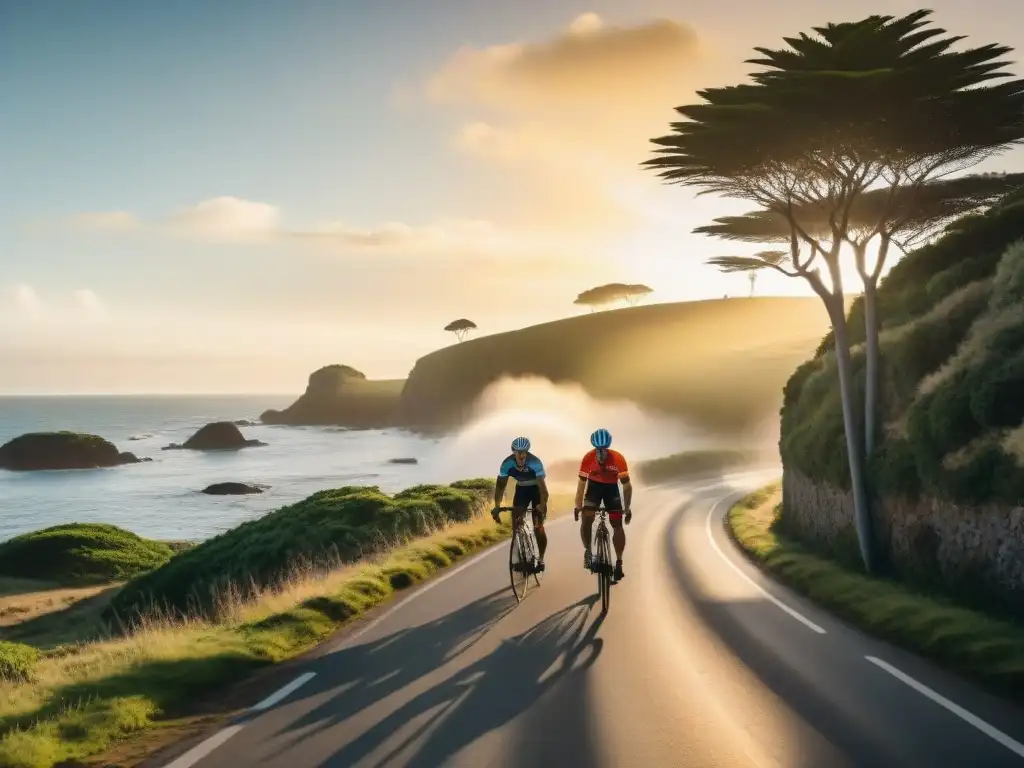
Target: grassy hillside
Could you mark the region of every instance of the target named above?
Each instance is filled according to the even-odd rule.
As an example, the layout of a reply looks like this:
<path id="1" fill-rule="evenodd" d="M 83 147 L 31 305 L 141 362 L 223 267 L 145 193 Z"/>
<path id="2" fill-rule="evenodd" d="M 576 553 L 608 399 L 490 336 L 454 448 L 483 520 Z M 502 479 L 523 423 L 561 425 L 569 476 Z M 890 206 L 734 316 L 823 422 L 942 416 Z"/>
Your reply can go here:
<path id="1" fill-rule="evenodd" d="M 444 486 L 420 485 L 388 497 L 378 487 L 351 486 L 322 491 L 223 533 L 181 553 L 161 567 L 129 582 L 116 596 L 107 614 L 109 619 L 125 621 L 155 608 L 175 614 L 220 615 L 223 607 L 288 582 L 298 567 L 316 571 L 356 561 L 448 524 L 472 520 L 493 493 L 494 481 L 485 479 Z"/>
<path id="2" fill-rule="evenodd" d="M 131 532 L 112 525 L 71 523 L 60 525 L 21 535 L 0 544 L 0 575 L 28 579 L 40 579 L 66 586 L 77 586 L 128 579 L 167 562 L 174 552 L 167 543 L 144 539 Z"/>
<path id="3" fill-rule="evenodd" d="M 506 375 L 539 375 L 558 382 L 579 382 L 594 396 L 625 398 L 688 418 L 710 428 L 734 430 L 747 428 L 778 413 L 782 386 L 794 367 L 815 348 L 828 328 L 827 318 L 818 298 L 750 298 L 653 305 L 589 314 L 475 339 L 439 350 L 418 360 L 402 392 L 399 419 L 404 424 L 430 428 L 446 427 L 460 422 L 478 395 L 491 383 Z"/>
<path id="4" fill-rule="evenodd" d="M 137 765 L 160 743 L 196 735 L 209 725 L 210 715 L 231 713 L 252 694 L 229 687 L 258 669 L 292 658 L 329 637 L 346 622 L 474 552 L 509 536 L 510 528 L 477 514 L 494 491 L 492 478 L 436 486 L 416 486 L 389 497 L 372 487 L 334 489 L 321 492 L 175 555 L 166 565 L 130 581 L 117 596 L 132 603 L 145 591 L 171 604 L 184 602 L 194 607 L 232 581 L 223 610 L 185 618 L 151 615 L 122 635 L 97 610 L 116 589 L 0 629 L 0 765 L 12 768 L 44 768 L 55 765 Z M 353 546 L 368 557 L 359 561 L 344 561 Z M 132 739 L 161 719 L 168 727 Z M 405 547 L 390 548 L 412 537 Z M 319 560 L 324 568 L 309 568 Z"/>
<path id="5" fill-rule="evenodd" d="M 1024 311 L 1024 197 L 1017 195 L 984 214 L 965 219 L 935 243 L 911 253 L 891 270 L 879 289 L 882 358 L 880 447 L 871 463 L 876 490 L 885 495 L 915 499 L 922 496 L 972 504 L 999 502 L 1016 505 L 1024 494 Z M 849 487 L 842 419 L 831 338 L 826 338 L 814 358 L 800 366 L 786 384 L 782 414 L 780 449 L 784 463 L 813 480 L 844 488 Z M 850 332 L 854 342 L 853 359 L 860 400 L 863 389 L 863 314 L 859 300 L 850 310 Z"/>

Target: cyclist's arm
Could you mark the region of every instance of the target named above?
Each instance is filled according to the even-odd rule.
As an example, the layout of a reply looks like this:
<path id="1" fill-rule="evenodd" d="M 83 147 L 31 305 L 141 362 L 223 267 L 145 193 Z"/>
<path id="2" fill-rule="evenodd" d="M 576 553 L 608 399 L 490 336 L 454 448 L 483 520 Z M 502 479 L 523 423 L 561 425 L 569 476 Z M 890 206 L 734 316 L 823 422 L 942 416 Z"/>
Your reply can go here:
<path id="1" fill-rule="evenodd" d="M 548 489 L 546 483 L 546 471 L 541 460 L 533 455 L 530 463 L 535 475 L 540 493 L 540 503 L 546 504 L 549 496 Z"/>
<path id="2" fill-rule="evenodd" d="M 633 491 L 628 466 L 625 457 L 620 454 L 619 461 L 621 465 L 619 472 L 619 480 L 622 485 L 623 495 L 623 505 L 626 510 L 630 509 Z"/>
<path id="3" fill-rule="evenodd" d="M 502 503 L 509 478 L 507 475 L 497 475 L 494 499 L 494 507 L 500 507 Z"/>
<path id="4" fill-rule="evenodd" d="M 574 506 L 577 510 L 583 508 L 584 495 L 589 477 L 589 468 L 587 465 L 588 454 L 583 457 L 579 469 L 578 476 L 579 478 L 575 497 Z"/>

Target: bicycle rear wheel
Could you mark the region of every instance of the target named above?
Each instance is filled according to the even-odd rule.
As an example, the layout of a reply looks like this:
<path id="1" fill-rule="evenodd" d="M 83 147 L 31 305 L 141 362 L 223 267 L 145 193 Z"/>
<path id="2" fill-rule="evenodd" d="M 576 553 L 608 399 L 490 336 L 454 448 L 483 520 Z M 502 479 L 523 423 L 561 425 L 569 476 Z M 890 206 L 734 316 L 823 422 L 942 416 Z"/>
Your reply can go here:
<path id="1" fill-rule="evenodd" d="M 610 592 L 612 569 L 608 530 L 602 526 L 598 532 L 596 558 L 598 577 L 598 589 L 602 604 L 602 613 L 608 612 L 610 603 Z"/>
<path id="2" fill-rule="evenodd" d="M 510 543 L 509 556 L 509 569 L 512 591 L 520 603 L 525 597 L 527 591 L 530 560 L 528 555 L 524 552 L 523 541 L 523 534 L 520 528 L 513 533 Z"/>

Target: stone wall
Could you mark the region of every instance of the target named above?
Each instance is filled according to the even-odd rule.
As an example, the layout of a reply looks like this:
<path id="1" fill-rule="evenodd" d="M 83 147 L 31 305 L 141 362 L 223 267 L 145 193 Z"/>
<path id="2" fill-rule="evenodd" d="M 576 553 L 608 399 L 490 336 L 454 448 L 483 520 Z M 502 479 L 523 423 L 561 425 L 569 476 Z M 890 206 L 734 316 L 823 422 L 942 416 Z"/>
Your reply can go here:
<path id="1" fill-rule="evenodd" d="M 973 507 L 927 498 L 916 499 L 887 498 L 875 510 L 875 537 L 896 572 L 908 580 L 929 587 L 941 587 L 955 595 L 973 600 L 985 598 L 1024 616 L 1024 506 L 1004 507 L 993 505 Z M 852 494 L 823 484 L 816 484 L 795 470 L 785 467 L 783 475 L 783 503 L 782 522 L 786 533 L 806 543 L 816 550 L 846 559 L 855 555 L 856 539 Z"/>

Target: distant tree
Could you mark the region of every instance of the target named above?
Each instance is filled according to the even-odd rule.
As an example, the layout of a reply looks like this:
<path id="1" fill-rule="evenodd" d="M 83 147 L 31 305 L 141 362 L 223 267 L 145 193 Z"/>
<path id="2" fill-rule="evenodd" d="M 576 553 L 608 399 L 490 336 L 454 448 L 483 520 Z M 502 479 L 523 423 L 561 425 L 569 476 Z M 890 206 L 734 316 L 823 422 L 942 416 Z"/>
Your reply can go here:
<path id="1" fill-rule="evenodd" d="M 750 287 L 750 297 L 754 297 L 755 291 L 756 279 L 759 271 L 754 270 L 748 271 L 748 279 Z"/>
<path id="2" fill-rule="evenodd" d="M 631 306 L 635 306 L 644 298 L 649 294 L 653 293 L 653 289 L 643 284 L 628 284 L 624 286 L 623 299 Z"/>
<path id="3" fill-rule="evenodd" d="M 991 80 L 1008 76 L 1002 56 L 1013 49 L 995 44 L 956 52 L 950 49 L 959 39 L 938 28 L 924 29 L 931 11 L 919 10 L 903 17 L 871 16 L 858 21 L 815 27 L 815 34 L 786 37 L 787 49 L 756 48 L 762 57 L 748 62 L 765 68 L 752 74 L 750 83 L 699 91 L 703 103 L 676 108 L 685 120 L 671 124 L 672 134 L 655 139 L 657 157 L 645 162 L 668 182 L 695 186 L 707 192 L 748 200 L 769 216 L 783 218 L 789 250 L 785 263 L 771 264 L 750 256 L 749 269 L 770 267 L 786 275 L 805 279 L 824 303 L 832 324 L 857 534 L 865 571 L 875 571 L 875 545 L 867 493 L 866 458 L 873 449 L 877 417 L 878 322 L 876 289 L 891 243 L 927 196 L 927 183 L 969 167 L 1024 138 L 1024 81 L 1011 80 L 993 85 Z M 863 419 L 856 416 L 841 261 L 848 246 L 864 288 L 866 383 Z M 887 187 L 873 216 L 851 225 L 874 186 L 881 182 Z M 829 224 L 824 232 L 805 229 L 799 211 L 815 211 Z M 867 265 L 866 249 L 877 238 L 878 250 L 874 265 Z M 823 265 L 829 280 L 827 284 L 818 265 Z"/>
<path id="4" fill-rule="evenodd" d="M 642 284 L 611 283 L 592 288 L 580 293 L 574 301 L 575 305 L 588 306 L 593 311 L 598 307 L 605 306 L 620 301 L 625 301 L 629 306 L 634 306 L 645 296 L 653 292 L 651 288 Z"/>
<path id="5" fill-rule="evenodd" d="M 470 331 L 477 329 L 477 325 L 473 322 L 465 318 L 461 318 L 453 321 L 444 327 L 444 331 L 453 333 L 456 337 L 458 342 L 462 342 Z"/>

